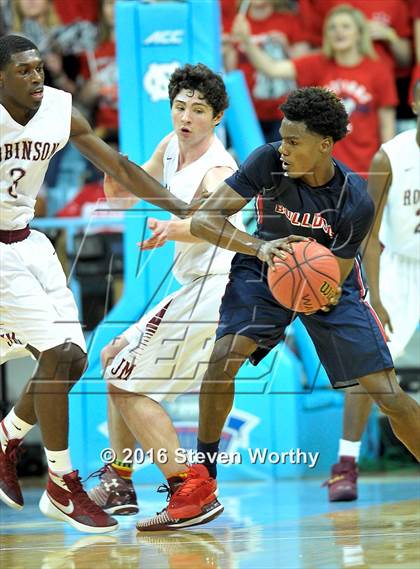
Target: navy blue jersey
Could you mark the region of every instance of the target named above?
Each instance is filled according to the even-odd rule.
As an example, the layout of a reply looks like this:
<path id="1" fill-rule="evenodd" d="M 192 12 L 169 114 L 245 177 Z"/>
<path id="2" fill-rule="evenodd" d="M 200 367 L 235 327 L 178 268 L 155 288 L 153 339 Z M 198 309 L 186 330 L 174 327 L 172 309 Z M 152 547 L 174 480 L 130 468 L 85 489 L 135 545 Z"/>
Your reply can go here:
<path id="1" fill-rule="evenodd" d="M 279 152 L 280 141 L 263 145 L 254 151 L 237 171 L 224 181 L 236 192 L 248 200 L 256 197 L 257 221 L 256 236 L 264 240 L 273 240 L 293 234 L 311 237 L 331 250 L 337 256 L 343 258 L 351 258 L 355 257 L 361 243 L 368 232 L 374 217 L 374 205 L 366 190 L 366 181 L 341 163 L 335 160 L 335 175 L 326 185 L 319 187 L 311 187 L 299 179 L 288 178 L 283 170 Z"/>

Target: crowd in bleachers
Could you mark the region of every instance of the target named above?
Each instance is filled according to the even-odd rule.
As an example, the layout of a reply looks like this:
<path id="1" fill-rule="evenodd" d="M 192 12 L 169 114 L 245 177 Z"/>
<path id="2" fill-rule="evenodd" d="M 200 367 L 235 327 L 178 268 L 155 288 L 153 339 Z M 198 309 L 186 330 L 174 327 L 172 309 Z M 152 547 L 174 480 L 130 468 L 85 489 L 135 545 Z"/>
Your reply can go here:
<path id="1" fill-rule="evenodd" d="M 342 0 L 221 0 L 223 40 L 222 44 L 225 70 L 241 69 L 244 73 L 266 141 L 276 140 L 281 119 L 279 104 L 293 87 L 315 84 L 331 87 L 342 96 L 354 121 L 351 126 L 357 137 L 350 135 L 337 146 L 336 155 L 354 169 L 365 172 L 374 153 L 380 144 L 395 135 L 397 124 L 412 117 L 409 105 L 410 85 L 420 73 L 420 3 L 413 0 L 347 0 L 348 9 L 336 8 L 343 4 Z M 46 84 L 72 92 L 75 103 L 88 118 L 98 134 L 106 141 L 118 145 L 118 110 L 114 23 L 115 0 L 1 0 L 0 34 L 11 32 L 25 35 L 40 47 L 46 66 Z M 52 192 L 46 208 L 40 207 L 38 213 L 56 214 L 71 200 L 83 184 L 100 179 L 100 174 L 89 167 L 70 149 L 58 155 L 47 177 L 47 185 L 53 188 L 67 186 L 66 191 Z M 351 19 L 361 35 L 353 60 L 342 56 L 347 31 Z M 66 172 L 72 172 L 72 184 L 66 177 Z M 80 180 L 74 184 L 74 172 L 79 174 Z"/>
<path id="2" fill-rule="evenodd" d="M 368 89 L 375 100 L 369 110 L 390 107 L 396 110 L 393 126 L 388 115 L 387 124 L 382 125 L 375 116 L 368 116 L 365 123 L 372 126 L 368 135 L 370 148 L 362 165 L 355 162 L 346 154 L 339 156 L 350 162 L 350 166 L 363 170 L 380 143 L 391 137 L 396 120 L 408 119 L 412 116 L 408 101 L 410 97 L 410 80 L 419 75 L 420 27 L 420 12 L 419 3 L 412 0 L 301 0 L 293 2 L 286 0 L 251 0 L 245 15 L 241 9 L 245 2 L 239 3 L 236 11 L 234 1 L 222 0 L 224 37 L 223 45 L 226 69 L 239 68 L 245 73 L 259 119 L 267 140 L 276 138 L 281 115 L 278 106 L 292 85 L 302 86 L 310 84 L 329 86 L 343 96 L 350 112 L 357 102 L 350 91 L 352 80 L 354 88 Z M 339 56 L 345 51 L 345 38 L 335 37 L 333 46 L 331 39 L 332 34 L 347 33 L 348 19 L 332 17 L 344 3 L 351 9 L 346 11 L 358 29 L 361 40 L 357 45 L 360 57 L 353 62 Z M 258 47 L 268 57 L 260 56 L 260 66 L 255 65 L 256 60 L 246 48 L 245 36 L 250 36 L 250 43 Z M 295 73 L 287 73 L 287 66 L 277 66 L 279 72 L 273 76 L 273 60 L 291 62 Z M 371 85 L 365 82 L 369 77 Z M 371 73 L 376 75 L 374 82 Z"/>

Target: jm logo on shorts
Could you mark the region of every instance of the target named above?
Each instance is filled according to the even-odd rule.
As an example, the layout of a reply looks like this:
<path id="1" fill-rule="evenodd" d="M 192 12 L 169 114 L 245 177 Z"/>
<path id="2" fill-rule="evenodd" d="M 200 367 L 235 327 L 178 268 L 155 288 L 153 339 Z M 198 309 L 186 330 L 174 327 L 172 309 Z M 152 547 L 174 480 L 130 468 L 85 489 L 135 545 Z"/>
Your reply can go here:
<path id="1" fill-rule="evenodd" d="M 111 374 L 119 379 L 123 380 L 127 380 L 130 376 L 135 366 L 135 362 L 131 363 L 126 360 L 123 358 L 115 368 L 111 368 L 110 373 L 111 371 Z"/>

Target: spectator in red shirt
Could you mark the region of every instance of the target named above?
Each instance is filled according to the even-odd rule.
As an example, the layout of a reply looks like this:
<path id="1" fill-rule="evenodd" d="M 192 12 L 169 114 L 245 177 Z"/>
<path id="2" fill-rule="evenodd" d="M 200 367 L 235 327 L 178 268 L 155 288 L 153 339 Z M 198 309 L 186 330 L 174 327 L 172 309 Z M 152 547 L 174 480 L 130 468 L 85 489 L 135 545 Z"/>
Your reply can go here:
<path id="1" fill-rule="evenodd" d="M 115 17 L 114 8 L 115 0 L 102 0 L 100 6 L 100 16 L 97 48 L 93 51 L 88 51 L 83 58 L 81 74 L 86 80 L 78 95 L 78 101 L 88 108 L 93 117 L 96 133 L 107 142 L 118 144 L 118 103 L 115 37 Z"/>
<path id="2" fill-rule="evenodd" d="M 390 63 L 392 68 L 409 66 L 411 62 L 411 48 L 410 39 L 411 35 L 410 10 L 408 0 L 350 0 L 346 3 L 364 14 L 368 21 L 370 37 L 379 56 Z M 310 28 L 312 41 L 316 45 L 320 45 L 322 41 L 322 34 L 323 24 L 327 15 L 333 9 L 343 4 L 343 0 L 301 0 L 301 8 L 305 25 Z"/>
<path id="3" fill-rule="evenodd" d="M 243 45 L 249 57 L 255 66 L 270 76 L 296 80 L 299 86 L 323 86 L 337 93 L 343 100 L 349 115 L 349 135 L 335 145 L 334 156 L 362 175 L 366 176 L 373 156 L 381 144 L 395 135 L 395 107 L 397 99 L 394 81 L 389 67 L 384 65 L 376 58 L 370 38 L 366 20 L 361 12 L 344 5 L 330 12 L 325 23 L 323 41 L 323 52 L 304 56 L 293 60 L 277 61 L 270 57 L 254 44 L 249 37 L 249 25 L 244 17 L 238 16 L 235 22 L 235 32 L 241 36 Z"/>
<path id="4" fill-rule="evenodd" d="M 250 26 L 252 41 L 268 54 L 277 59 L 287 59 L 302 53 L 308 51 L 309 47 L 303 41 L 298 15 L 289 9 L 289 2 L 282 0 L 251 0 L 248 10 L 247 15 Z M 224 34 L 224 57 L 226 70 L 239 69 L 243 71 L 252 97 L 257 116 L 261 125 L 266 141 L 270 142 L 278 139 L 278 133 L 282 116 L 279 105 L 290 91 L 297 86 L 294 81 L 270 77 L 255 68 L 249 60 L 246 53 L 237 42 L 235 36 L 231 34 Z"/>

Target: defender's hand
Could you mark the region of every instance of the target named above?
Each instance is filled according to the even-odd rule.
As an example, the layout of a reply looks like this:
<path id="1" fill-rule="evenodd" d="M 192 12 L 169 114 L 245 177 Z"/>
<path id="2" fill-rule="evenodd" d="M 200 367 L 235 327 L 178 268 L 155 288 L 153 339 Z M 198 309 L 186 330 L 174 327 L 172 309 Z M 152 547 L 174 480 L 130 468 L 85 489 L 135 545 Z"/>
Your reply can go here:
<path id="1" fill-rule="evenodd" d="M 170 220 L 159 220 L 155 218 L 148 218 L 148 226 L 152 231 L 152 236 L 144 241 L 137 243 L 137 246 L 142 250 L 150 250 L 156 248 L 162 247 L 166 242 L 168 238 L 168 232 L 169 228 Z"/>

